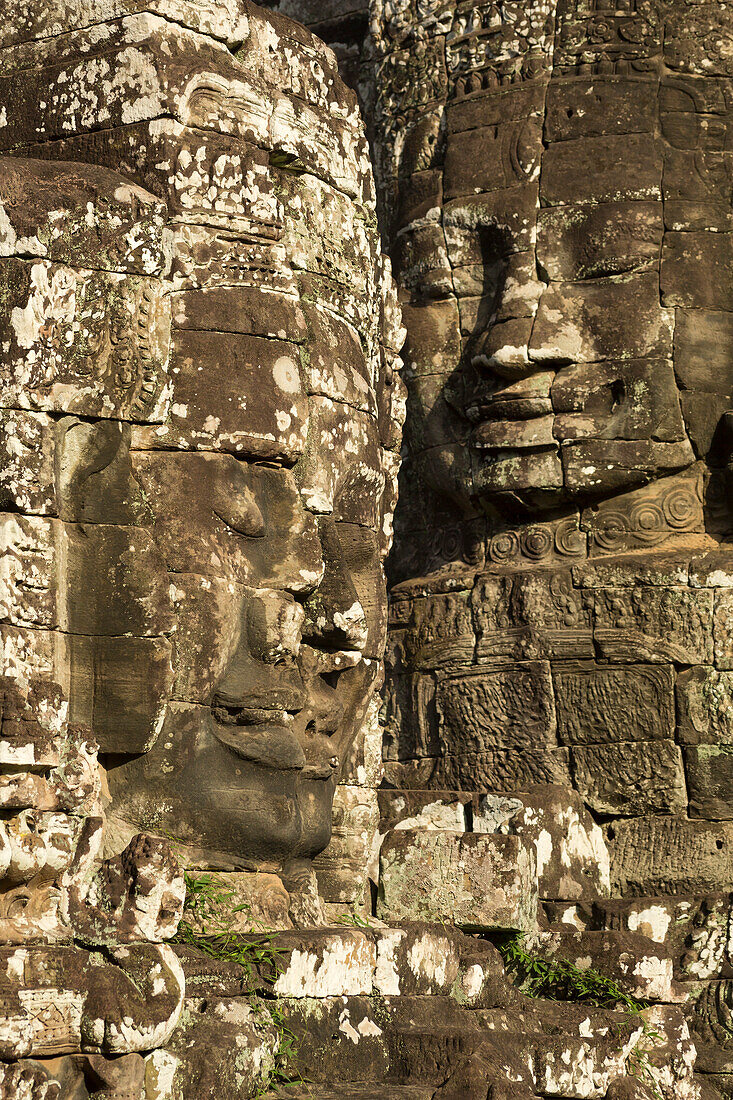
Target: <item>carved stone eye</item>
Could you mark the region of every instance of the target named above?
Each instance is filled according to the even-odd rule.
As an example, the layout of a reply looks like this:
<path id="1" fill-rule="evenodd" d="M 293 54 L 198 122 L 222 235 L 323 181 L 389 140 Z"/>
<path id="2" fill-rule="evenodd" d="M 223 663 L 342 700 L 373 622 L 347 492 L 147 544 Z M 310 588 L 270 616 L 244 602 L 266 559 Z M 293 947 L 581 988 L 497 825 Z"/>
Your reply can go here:
<path id="1" fill-rule="evenodd" d="M 215 503 L 213 511 L 231 530 L 250 538 L 263 538 L 265 533 L 265 524 L 263 515 L 251 493 L 239 493 L 228 495 L 222 493 Z"/>

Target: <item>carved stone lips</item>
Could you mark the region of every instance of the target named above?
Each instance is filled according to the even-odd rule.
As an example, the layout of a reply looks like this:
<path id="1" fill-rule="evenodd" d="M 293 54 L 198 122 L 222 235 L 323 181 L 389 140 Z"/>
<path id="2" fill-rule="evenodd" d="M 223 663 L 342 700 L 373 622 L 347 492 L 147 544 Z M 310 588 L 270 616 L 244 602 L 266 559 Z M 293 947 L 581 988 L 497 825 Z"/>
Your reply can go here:
<path id="1" fill-rule="evenodd" d="M 295 770 L 300 771 L 306 766 L 306 760 L 302 748 L 295 734 L 283 720 L 283 712 L 269 712 L 269 718 L 265 718 L 257 724 L 220 721 L 217 716 L 222 708 L 212 708 L 212 722 L 214 737 L 242 759 L 262 766 L 285 771 Z"/>
<path id="2" fill-rule="evenodd" d="M 286 726 L 292 719 L 290 714 L 284 707 L 270 707 L 239 705 L 234 706 L 225 704 L 219 700 L 215 700 L 211 710 L 217 723 L 228 726 L 258 726 L 265 723 Z"/>
<path id="3" fill-rule="evenodd" d="M 547 416 L 553 412 L 550 394 L 551 385 L 555 375 L 555 371 L 542 371 L 498 388 L 497 381 L 481 383 L 466 401 L 465 412 L 467 419 L 475 424 L 481 424 L 486 421 L 524 421 Z"/>
<path id="4" fill-rule="evenodd" d="M 474 400 L 465 410 L 467 418 L 474 423 L 481 423 L 486 420 L 526 420 L 552 413 L 552 407 L 549 398 L 535 397 L 510 397 L 499 394 L 492 398 L 482 400 Z"/>

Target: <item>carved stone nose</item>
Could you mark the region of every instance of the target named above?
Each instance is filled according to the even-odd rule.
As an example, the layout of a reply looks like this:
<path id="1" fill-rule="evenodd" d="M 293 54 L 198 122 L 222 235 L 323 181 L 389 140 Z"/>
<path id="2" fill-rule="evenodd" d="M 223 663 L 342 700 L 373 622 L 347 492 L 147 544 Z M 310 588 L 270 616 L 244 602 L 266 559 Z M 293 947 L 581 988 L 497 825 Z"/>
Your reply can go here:
<path id="1" fill-rule="evenodd" d="M 270 664 L 276 664 L 296 658 L 300 648 L 305 612 L 303 606 L 285 593 L 263 590 L 253 597 L 248 607 L 247 620 L 247 630 L 250 650 L 255 658 Z"/>
<path id="2" fill-rule="evenodd" d="M 303 630 L 304 636 L 317 648 L 324 645 L 330 649 L 363 651 L 367 643 L 368 627 L 365 609 L 359 600 L 340 542 L 336 525 L 330 517 L 319 517 L 319 528 L 325 564 L 324 578 L 318 589 L 305 604 L 306 618 Z"/>

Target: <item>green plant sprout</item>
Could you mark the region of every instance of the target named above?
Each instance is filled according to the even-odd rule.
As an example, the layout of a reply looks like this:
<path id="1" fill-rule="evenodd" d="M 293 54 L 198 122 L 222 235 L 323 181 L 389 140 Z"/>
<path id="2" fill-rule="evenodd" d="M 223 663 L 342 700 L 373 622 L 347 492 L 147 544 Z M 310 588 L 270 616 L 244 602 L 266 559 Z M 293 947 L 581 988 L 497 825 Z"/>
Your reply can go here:
<path id="1" fill-rule="evenodd" d="M 210 873 L 195 874 L 185 871 L 184 876 L 186 891 L 183 915 L 173 942 L 193 947 L 210 957 L 240 966 L 245 971 L 245 981 L 251 986 L 262 973 L 273 983 L 283 970 L 283 951 L 276 944 L 277 933 L 256 932 L 256 938 L 232 930 L 236 914 L 251 911 L 247 903 L 234 905 L 235 892 L 219 876 Z M 287 1088 L 303 1085 L 306 1081 L 299 1075 L 294 1077 L 289 1068 L 297 1055 L 297 1038 L 286 1023 L 284 1015 L 276 1000 L 268 999 L 267 1012 L 277 1032 L 278 1040 L 274 1066 L 256 1094 L 260 1097 L 274 1087 Z M 257 998 L 253 989 L 249 992 L 249 1002 L 254 1014 L 263 1012 L 262 997 Z M 251 921 L 254 932 L 256 922 Z"/>
<path id="2" fill-rule="evenodd" d="M 625 1013 L 629 1022 L 641 1027 L 642 1033 L 639 1041 L 626 1058 L 630 1075 L 645 1080 L 658 1100 L 664 1100 L 649 1060 L 649 1052 L 664 1039 L 663 1034 L 640 1014 L 651 1005 L 625 992 L 611 979 L 592 969 L 581 969 L 562 959 L 550 960 L 531 953 L 524 947 L 525 933 L 516 933 L 498 937 L 494 941 L 508 970 L 513 976 L 517 987 L 528 997 L 568 1002 L 585 1003 L 600 1008 L 619 1009 Z"/>
<path id="3" fill-rule="evenodd" d="M 336 919 L 334 923 L 340 926 L 352 926 L 357 928 L 366 929 L 372 927 L 368 918 L 354 911 L 343 914 Z"/>

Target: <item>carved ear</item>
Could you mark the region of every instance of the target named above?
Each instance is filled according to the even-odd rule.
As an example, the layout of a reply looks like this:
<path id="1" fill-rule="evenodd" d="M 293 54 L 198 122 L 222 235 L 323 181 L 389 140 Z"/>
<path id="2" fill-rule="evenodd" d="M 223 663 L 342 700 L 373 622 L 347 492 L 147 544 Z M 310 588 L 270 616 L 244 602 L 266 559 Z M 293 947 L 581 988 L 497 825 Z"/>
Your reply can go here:
<path id="1" fill-rule="evenodd" d="M 103 420 L 93 422 L 83 421 L 75 417 L 65 417 L 57 425 L 56 478 L 60 517 L 68 521 L 126 524 L 139 522 L 141 514 L 141 498 L 139 488 L 133 478 L 129 453 L 130 427 L 117 421 Z"/>

